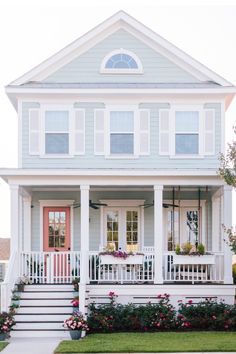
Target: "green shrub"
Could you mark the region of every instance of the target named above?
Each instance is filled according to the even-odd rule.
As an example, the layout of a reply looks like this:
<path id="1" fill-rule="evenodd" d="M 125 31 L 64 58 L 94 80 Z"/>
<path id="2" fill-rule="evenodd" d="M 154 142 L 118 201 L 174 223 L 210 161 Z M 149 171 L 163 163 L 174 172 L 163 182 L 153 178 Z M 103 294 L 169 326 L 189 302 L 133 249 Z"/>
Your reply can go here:
<path id="1" fill-rule="evenodd" d="M 216 301 L 208 300 L 195 304 L 191 300 L 186 304 L 180 302 L 179 307 L 179 313 L 177 317 L 179 322 L 178 324 L 180 328 L 188 329 L 207 330 L 236 330 L 236 306 L 232 305 L 228 305 L 222 302 L 218 303 Z"/>
<path id="2" fill-rule="evenodd" d="M 197 251 L 200 255 L 204 255 L 205 253 L 205 247 L 201 242 L 197 247 Z"/>

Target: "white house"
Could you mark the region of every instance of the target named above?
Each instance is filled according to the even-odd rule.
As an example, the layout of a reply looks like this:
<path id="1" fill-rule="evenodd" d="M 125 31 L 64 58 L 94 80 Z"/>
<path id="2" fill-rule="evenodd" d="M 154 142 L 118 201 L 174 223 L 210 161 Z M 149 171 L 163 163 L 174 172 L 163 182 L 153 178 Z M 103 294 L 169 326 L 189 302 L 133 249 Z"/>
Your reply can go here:
<path id="1" fill-rule="evenodd" d="M 80 277 L 80 307 L 86 313 L 86 303 L 103 300 L 111 289 L 117 293 L 121 302 L 146 302 L 161 293 L 169 293 L 174 304 L 180 299 L 214 297 L 230 303 L 234 302 L 234 287 L 232 283 L 232 255 L 224 239 L 222 224 L 231 226 L 232 203 L 231 190 L 218 176 L 219 153 L 225 150 L 225 113 L 236 91 L 233 85 L 124 12 L 120 11 L 68 46 L 6 87 L 7 95 L 17 111 L 19 119 L 19 167 L 15 169 L 0 169 L 0 175 L 9 185 L 11 193 L 11 257 L 7 276 L 2 287 L 2 305 L 5 309 L 9 304 L 9 294 L 19 276 L 26 275 L 34 282 L 24 295 L 18 315 L 23 316 L 22 321 L 29 321 L 26 304 L 33 306 L 34 297 L 40 298 L 41 316 L 47 321 L 50 310 L 43 307 L 43 299 L 50 295 L 50 289 L 59 294 L 61 289 L 69 292 L 67 301 L 60 299 L 52 301 L 69 307 L 70 284 L 74 277 Z M 189 241 L 193 244 L 203 243 L 209 255 L 176 257 L 175 247 Z M 140 253 L 124 259 L 100 255 L 101 249 L 112 244 L 118 249 Z M 21 330 L 40 329 L 25 323 Z M 55 329 L 51 323 L 44 328 Z"/>

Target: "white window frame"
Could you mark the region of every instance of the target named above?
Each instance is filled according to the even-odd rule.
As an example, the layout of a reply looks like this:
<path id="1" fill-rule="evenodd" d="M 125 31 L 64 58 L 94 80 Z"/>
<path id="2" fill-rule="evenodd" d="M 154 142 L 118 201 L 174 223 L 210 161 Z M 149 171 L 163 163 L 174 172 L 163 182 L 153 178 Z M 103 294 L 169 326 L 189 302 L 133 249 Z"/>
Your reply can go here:
<path id="1" fill-rule="evenodd" d="M 189 159 L 193 159 L 204 158 L 204 110 L 203 105 L 175 105 L 171 107 L 170 112 L 170 137 L 171 135 L 170 142 L 170 157 L 173 158 L 182 159 L 184 158 Z M 176 154 L 175 147 L 175 139 L 176 135 L 175 122 L 175 115 L 176 111 L 182 111 L 186 112 L 191 111 L 197 111 L 199 115 L 199 129 L 198 133 L 199 141 L 199 149 L 198 154 Z M 191 132 L 187 132 L 186 134 L 191 134 Z M 196 132 L 193 133 L 196 134 Z"/>
<path id="2" fill-rule="evenodd" d="M 184 214 L 185 210 L 193 208 L 198 210 L 199 205 L 199 201 L 197 200 L 180 200 L 180 246 L 187 241 L 182 239 L 183 234 L 182 234 L 181 230 L 183 230 L 184 224 L 185 223 Z M 200 204 L 201 210 L 200 221 L 200 225 L 201 241 L 206 247 L 206 233 L 205 235 L 206 227 L 206 201 L 201 199 Z M 165 251 L 167 251 L 168 245 L 168 241 L 167 237 L 168 231 L 168 211 L 173 210 L 171 207 L 163 210 L 163 222 L 164 228 L 163 226 L 164 238 L 164 247 Z M 164 200 L 163 203 L 172 204 L 173 200 Z M 174 211 L 179 212 L 179 207 L 176 207 Z"/>
<path id="3" fill-rule="evenodd" d="M 100 200 L 101 203 L 107 204 L 106 208 L 103 205 L 100 209 L 100 249 L 102 250 L 107 245 L 106 224 L 106 210 L 115 210 L 119 212 L 119 216 L 121 215 L 123 219 L 121 223 L 119 223 L 118 238 L 121 235 L 126 235 L 125 230 L 125 219 L 126 211 L 133 210 L 138 210 L 138 250 L 142 250 L 144 243 L 144 216 L 143 209 L 140 205 L 144 204 L 145 200 L 127 200 L 121 199 L 123 200 Z M 126 241 L 124 236 L 122 242 L 124 247 Z M 120 237 L 117 241 L 120 242 Z"/>
<path id="4" fill-rule="evenodd" d="M 43 158 L 70 158 L 74 157 L 74 150 L 73 152 L 74 142 L 73 130 L 74 124 L 74 117 L 73 106 L 71 105 L 53 105 L 47 104 L 49 105 L 42 105 L 41 108 L 41 124 L 40 151 L 40 157 Z M 68 154 L 47 154 L 45 151 L 45 133 L 46 135 L 45 126 L 45 112 L 47 111 L 68 111 L 69 113 L 69 128 L 68 132 L 69 136 L 69 150 Z"/>
<path id="5" fill-rule="evenodd" d="M 103 59 L 101 64 L 100 71 L 101 74 L 143 74 L 143 67 L 141 61 L 137 55 L 131 51 L 121 48 L 120 49 L 114 50 L 113 51 L 108 53 Z M 121 68 L 120 69 L 116 68 L 106 68 L 106 64 L 109 59 L 116 54 L 126 54 L 130 56 L 136 61 L 138 68 L 131 68 L 127 69 Z"/>
<path id="6" fill-rule="evenodd" d="M 139 115 L 138 106 L 136 105 L 120 105 L 118 106 L 114 105 L 110 105 L 106 107 L 105 116 L 105 158 L 112 159 L 134 159 L 139 157 Z M 110 151 L 110 114 L 113 111 L 118 112 L 127 111 L 131 111 L 133 112 L 134 122 L 134 132 L 133 130 L 134 138 L 134 145 L 133 154 L 112 154 Z"/>

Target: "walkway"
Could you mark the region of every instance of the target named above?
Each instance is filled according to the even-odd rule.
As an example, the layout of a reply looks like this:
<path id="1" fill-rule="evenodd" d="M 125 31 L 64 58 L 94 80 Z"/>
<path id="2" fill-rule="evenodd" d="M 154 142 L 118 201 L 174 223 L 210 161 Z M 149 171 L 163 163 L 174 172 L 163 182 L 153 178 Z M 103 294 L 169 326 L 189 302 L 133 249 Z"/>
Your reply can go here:
<path id="1" fill-rule="evenodd" d="M 4 354 L 53 354 L 54 351 L 62 339 L 58 338 L 12 338 L 11 337 L 10 342 L 6 348 L 0 353 Z"/>

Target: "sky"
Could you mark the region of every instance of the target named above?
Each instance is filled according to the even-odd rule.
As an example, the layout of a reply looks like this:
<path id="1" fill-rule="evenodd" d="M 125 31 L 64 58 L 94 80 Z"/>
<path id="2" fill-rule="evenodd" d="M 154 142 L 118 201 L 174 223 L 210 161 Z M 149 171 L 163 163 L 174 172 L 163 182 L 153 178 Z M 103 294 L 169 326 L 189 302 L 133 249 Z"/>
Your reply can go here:
<path id="1" fill-rule="evenodd" d="M 217 73 L 236 85 L 236 0 L 226 1 L 214 0 L 94 0 L 9 0 L 0 2 L 0 41 L 1 45 L 0 66 L 0 168 L 17 167 L 17 114 L 6 95 L 4 87 L 9 83 L 34 67 L 118 11 L 124 10 L 163 37 Z M 8 186 L 0 178 L 0 237 L 10 237 L 10 207 Z M 232 140 L 232 127 L 236 122 L 236 97 L 226 113 L 227 141 Z"/>

